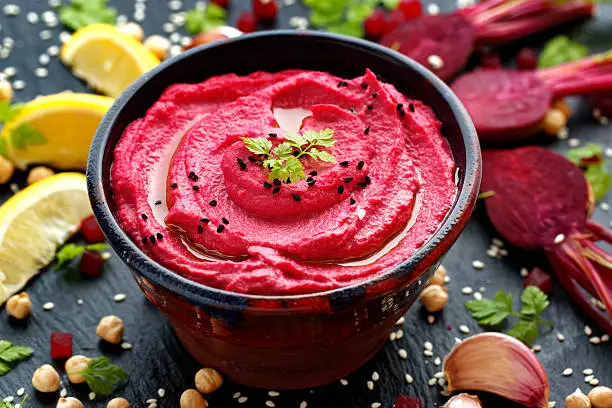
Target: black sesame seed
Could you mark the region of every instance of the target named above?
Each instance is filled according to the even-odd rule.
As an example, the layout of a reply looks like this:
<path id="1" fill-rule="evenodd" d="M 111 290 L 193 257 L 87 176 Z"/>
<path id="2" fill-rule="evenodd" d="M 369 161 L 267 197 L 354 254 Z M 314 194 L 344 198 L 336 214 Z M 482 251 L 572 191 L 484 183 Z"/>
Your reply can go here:
<path id="1" fill-rule="evenodd" d="M 273 194 L 279 193 L 280 191 L 280 187 L 275 187 L 272 191 Z"/>
<path id="2" fill-rule="evenodd" d="M 142 239 L 142 243 L 145 244 L 148 242 L 148 238 L 147 237 L 143 237 Z"/>
<path id="3" fill-rule="evenodd" d="M 237 158 L 237 162 L 241 170 L 246 170 L 247 166 L 243 159 L 239 158 Z"/>
<path id="4" fill-rule="evenodd" d="M 268 136 L 272 138 L 276 138 L 277 137 L 277 133 L 269 133 Z"/>
<path id="5" fill-rule="evenodd" d="M 311 171 L 309 174 L 312 176 L 317 176 L 318 172 L 316 171 Z"/>
<path id="6" fill-rule="evenodd" d="M 342 185 L 340 185 L 337 190 L 338 194 L 343 194 L 344 192 L 344 186 Z"/>
<path id="7" fill-rule="evenodd" d="M 364 130 L 364 134 L 367 135 L 369 134 L 370 130 L 370 126 L 369 126 Z"/>
<path id="8" fill-rule="evenodd" d="M 211 200 L 209 203 L 210 206 L 215 207 L 217 205 L 217 201 L 215 200 Z"/>
<path id="9" fill-rule="evenodd" d="M 201 218 L 200 221 L 204 223 L 208 223 L 211 221 L 207 218 Z"/>
<path id="10" fill-rule="evenodd" d="M 370 112 L 371 111 L 373 110 L 373 105 L 368 105 L 367 108 Z"/>
<path id="11" fill-rule="evenodd" d="M 301 198 L 298 194 L 294 193 L 292 195 L 294 200 L 299 202 L 300 200 L 301 202 Z"/>
<path id="12" fill-rule="evenodd" d="M 415 112 L 415 108 L 413 104 L 411 103 L 409 103 L 408 107 L 411 112 Z"/>
<path id="13" fill-rule="evenodd" d="M 143 213 L 142 215 L 141 213 L 141 216 L 143 220 L 147 220 L 148 219 L 147 215 Z"/>
<path id="14" fill-rule="evenodd" d="M 359 182 L 357 184 L 361 187 L 365 187 L 363 188 L 367 187 L 367 184 L 364 182 Z"/>
<path id="15" fill-rule="evenodd" d="M 398 103 L 396 106 L 396 110 L 399 111 L 403 108 L 404 105 L 402 103 Z"/>
<path id="16" fill-rule="evenodd" d="M 346 167 L 350 164 L 349 163 L 348 161 L 342 161 L 344 162 L 340 162 L 339 164 L 344 167 Z"/>
<path id="17" fill-rule="evenodd" d="M 365 162 L 364 164 L 364 161 L 359 161 L 357 165 L 357 169 L 360 170 L 362 170 L 364 166 Z"/>
<path id="18" fill-rule="evenodd" d="M 173 183 L 169 186 L 172 188 L 176 188 L 178 186 L 177 183 Z"/>
<path id="19" fill-rule="evenodd" d="M 361 86 L 364 90 L 368 88 L 368 84 L 364 83 L 362 83 Z"/>
<path id="20" fill-rule="evenodd" d="M 349 109 L 348 107 L 348 111 L 351 113 L 355 113 L 355 109 L 351 107 Z"/>
<path id="21" fill-rule="evenodd" d="M 343 86 L 343 81 L 339 81 L 337 84 L 338 89 L 339 88 Z"/>
<path id="22" fill-rule="evenodd" d="M 228 218 L 222 217 L 222 222 L 227 225 L 228 223 L 229 225 L 229 220 L 226 219 Z"/>
<path id="23" fill-rule="evenodd" d="M 309 183 L 313 181 L 314 179 L 311 177 L 307 177 L 306 180 L 307 183 Z"/>
<path id="24" fill-rule="evenodd" d="M 198 224 L 197 229 L 198 233 L 203 233 L 204 229 L 203 230 L 203 226 L 199 225 Z"/>
<path id="25" fill-rule="evenodd" d="M 350 198 L 350 205 L 354 205 L 356 202 L 357 201 L 353 198 Z"/>
<path id="26" fill-rule="evenodd" d="M 194 185 L 193 187 L 192 185 L 192 189 L 195 191 L 198 191 L 200 189 L 199 186 Z"/>
<path id="27" fill-rule="evenodd" d="M 346 178 L 345 178 L 344 182 L 347 184 L 351 182 L 353 179 L 353 177 L 348 177 Z"/>
<path id="28" fill-rule="evenodd" d="M 405 116 L 405 112 L 404 110 L 400 110 L 399 113 L 400 116 L 403 117 Z"/>
<path id="29" fill-rule="evenodd" d="M 154 204 L 157 205 L 161 205 L 162 203 L 162 201 L 160 200 L 156 200 Z"/>
<path id="30" fill-rule="evenodd" d="M 271 185 L 270 183 L 266 181 L 266 182 L 263 183 L 263 186 L 266 188 L 270 188 L 272 187 L 272 183 Z"/>
<path id="31" fill-rule="evenodd" d="M 371 184 L 371 179 L 370 177 L 366 175 L 364 178 L 364 180 L 368 185 Z"/>
<path id="32" fill-rule="evenodd" d="M 349 87 L 347 86 L 349 85 L 347 81 L 343 81 L 342 85 L 345 87 Z"/>
<path id="33" fill-rule="evenodd" d="M 219 233 L 220 233 L 224 231 L 225 227 L 224 225 L 219 225 L 216 230 L 218 234 Z"/>
<path id="34" fill-rule="evenodd" d="M 162 240 L 163 238 L 163 234 L 161 233 L 157 233 L 156 235 L 158 240 Z"/>
<path id="35" fill-rule="evenodd" d="M 191 171 L 188 176 L 189 179 L 192 179 L 195 175 L 196 174 L 192 171 Z"/>
<path id="36" fill-rule="evenodd" d="M 274 179 L 273 181 L 274 185 L 279 186 L 281 185 L 281 181 L 278 179 Z"/>
<path id="37" fill-rule="evenodd" d="M 299 152 L 297 151 L 295 151 L 291 154 L 295 157 L 297 157 L 299 154 Z"/>
<path id="38" fill-rule="evenodd" d="M 248 156 L 247 159 L 251 162 L 255 162 L 253 163 L 257 162 L 257 159 L 256 158 L 252 156 Z"/>
<path id="39" fill-rule="evenodd" d="M 151 235 L 149 238 L 150 242 L 154 244 L 156 241 L 156 239 L 154 235 Z"/>
<path id="40" fill-rule="evenodd" d="M 286 184 L 291 184 L 291 179 L 289 178 L 288 177 L 285 181 Z"/>
<path id="41" fill-rule="evenodd" d="M 379 95 L 378 94 L 377 92 L 373 92 L 372 95 L 373 98 L 375 98 Z"/>
<path id="42" fill-rule="evenodd" d="M 194 175 L 194 177 L 192 179 L 194 182 L 199 180 L 199 177 L 196 175 Z"/>
<path id="43" fill-rule="evenodd" d="M 313 180 L 307 184 L 309 185 L 307 186 L 311 187 L 315 185 L 316 181 L 317 180 Z"/>

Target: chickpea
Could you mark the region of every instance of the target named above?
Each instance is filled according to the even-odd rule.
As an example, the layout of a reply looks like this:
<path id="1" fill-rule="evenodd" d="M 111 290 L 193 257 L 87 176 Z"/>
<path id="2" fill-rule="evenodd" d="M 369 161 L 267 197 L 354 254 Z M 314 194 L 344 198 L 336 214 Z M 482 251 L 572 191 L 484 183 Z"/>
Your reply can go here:
<path id="1" fill-rule="evenodd" d="M 553 100 L 552 108 L 555 109 L 559 110 L 564 113 L 565 117 L 568 118 L 570 117 L 572 113 L 571 108 L 565 99 L 558 99 L 554 101 Z"/>
<path id="2" fill-rule="evenodd" d="M 445 283 L 445 279 L 447 275 L 447 272 L 445 267 L 441 265 L 440 265 L 436 271 L 435 272 L 433 277 L 429 283 L 429 286 L 434 285 L 442 286 L 443 287 Z"/>
<path id="3" fill-rule="evenodd" d="M 108 408 L 130 408 L 130 404 L 126 399 L 122 398 L 115 398 L 108 402 L 107 407 Z"/>
<path id="4" fill-rule="evenodd" d="M 7 300 L 6 305 L 6 310 L 9 315 L 17 319 L 23 319 L 30 315 L 31 309 L 31 302 L 29 297 L 26 292 L 22 292 L 18 294 L 13 296 L 12 296 Z"/>
<path id="5" fill-rule="evenodd" d="M 60 377 L 56 370 L 49 364 L 45 364 L 38 368 L 34 373 L 32 377 L 32 385 L 36 390 L 44 393 L 55 392 L 60 388 Z"/>
<path id="6" fill-rule="evenodd" d="M 27 177 L 27 181 L 28 185 L 30 185 L 49 177 L 53 176 L 56 173 L 51 169 L 44 166 L 38 166 L 31 169 Z"/>
<path id="7" fill-rule="evenodd" d="M 132 22 L 128 22 L 117 27 L 118 31 L 131 37 L 132 37 L 141 43 L 144 37 L 144 32 L 142 28 L 138 23 Z"/>
<path id="8" fill-rule="evenodd" d="M 13 97 L 13 90 L 12 86 L 10 82 L 4 79 L 3 79 L 1 80 L 0 81 L 0 101 L 12 101 Z"/>
<path id="9" fill-rule="evenodd" d="M 584 394 L 578 389 L 575 392 L 567 396 L 565 400 L 565 408 L 591 408 L 591 404 L 588 397 Z"/>
<path id="10" fill-rule="evenodd" d="M 439 285 L 432 285 L 425 288 L 420 296 L 420 300 L 423 305 L 428 312 L 432 313 L 440 311 L 444 308 L 448 300 L 448 294 L 446 289 Z"/>
<path id="11" fill-rule="evenodd" d="M 612 408 L 612 389 L 604 386 L 599 386 L 594 388 L 589 392 L 588 396 L 594 408 Z"/>
<path id="12" fill-rule="evenodd" d="M 223 383 L 223 379 L 220 373 L 216 370 L 212 368 L 202 368 L 196 373 L 195 378 L 195 385 L 198 391 L 203 394 L 209 394 L 215 391 L 221 387 Z"/>
<path id="13" fill-rule="evenodd" d="M 164 60 L 167 56 L 168 51 L 170 47 L 170 41 L 164 37 L 157 35 L 152 35 L 147 38 L 143 43 L 146 48 L 155 55 L 161 60 Z"/>
<path id="14" fill-rule="evenodd" d="M 542 123 L 542 127 L 545 133 L 551 136 L 555 136 L 566 126 L 567 122 L 567 118 L 564 113 L 560 110 L 556 109 L 550 109 L 546 114 L 544 118 Z"/>
<path id="15" fill-rule="evenodd" d="M 69 381 L 74 384 L 80 384 L 85 382 L 85 379 L 82 374 L 77 374 L 88 368 L 90 361 L 88 357 L 81 355 L 74 355 L 67 360 L 65 364 L 65 370 L 68 375 Z"/>
<path id="16" fill-rule="evenodd" d="M 195 389 L 188 389 L 181 394 L 180 401 L 180 408 L 207 408 L 208 404 L 204 397 Z"/>
<path id="17" fill-rule="evenodd" d="M 8 182 L 12 177 L 14 173 L 15 168 L 13 163 L 9 160 L 2 156 L 0 156 L 0 184 L 4 184 Z"/>
<path id="18" fill-rule="evenodd" d="M 56 408 L 84 408 L 84 407 L 80 400 L 77 399 L 72 397 L 59 398 Z"/>
<path id="19" fill-rule="evenodd" d="M 102 318 L 97 326 L 96 333 L 99 338 L 113 344 L 119 344 L 123 338 L 124 332 L 124 324 L 121 318 L 111 315 Z"/>

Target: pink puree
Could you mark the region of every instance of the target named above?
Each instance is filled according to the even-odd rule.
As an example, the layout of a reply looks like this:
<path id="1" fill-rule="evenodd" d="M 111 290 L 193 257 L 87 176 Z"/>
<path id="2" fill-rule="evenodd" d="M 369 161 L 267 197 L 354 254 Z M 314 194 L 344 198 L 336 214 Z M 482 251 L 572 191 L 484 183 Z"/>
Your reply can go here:
<path id="1" fill-rule="evenodd" d="M 129 125 L 115 150 L 111 183 L 121 224 L 145 253 L 164 266 L 193 280 L 209 286 L 236 292 L 269 295 L 314 293 L 349 285 L 372 277 L 408 258 L 433 234 L 450 209 L 457 191 L 454 181 L 455 164 L 433 111 L 419 101 L 408 99 L 389 84 L 379 82 L 371 71 L 338 87 L 342 79 L 323 72 L 301 71 L 285 71 L 278 73 L 257 72 L 243 77 L 231 74 L 214 77 L 198 85 L 178 84 L 170 87 L 144 117 Z M 303 108 L 313 113 L 302 122 L 302 130 L 333 129 L 336 144 L 327 150 L 337 159 L 336 164 L 302 158 L 307 174 L 316 170 L 315 185 L 309 186 L 306 180 L 282 185 L 276 194 L 264 186 L 270 170 L 248 160 L 253 154 L 246 149 L 241 137 L 267 137 L 276 145 L 284 140 L 285 130 L 278 127 L 272 108 Z M 240 157 L 247 165 L 245 171 L 237 164 Z M 366 175 L 371 182 L 365 187 L 358 184 L 366 182 Z M 225 226 L 223 232 L 216 232 L 219 225 Z"/>

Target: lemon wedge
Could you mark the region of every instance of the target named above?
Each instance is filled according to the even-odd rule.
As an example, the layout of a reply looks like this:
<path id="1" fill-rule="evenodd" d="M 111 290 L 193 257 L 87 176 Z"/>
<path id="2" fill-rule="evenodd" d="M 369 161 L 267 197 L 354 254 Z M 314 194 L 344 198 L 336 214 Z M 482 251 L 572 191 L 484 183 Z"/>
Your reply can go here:
<path id="1" fill-rule="evenodd" d="M 114 26 L 103 24 L 92 24 L 78 30 L 71 37 L 62 47 L 60 57 L 65 64 L 72 67 L 74 75 L 86 81 L 93 88 L 112 97 L 117 97 L 136 79 L 160 63 L 159 59 L 139 42 L 129 35 L 122 33 Z"/>
<path id="2" fill-rule="evenodd" d="M 14 195 L 0 207 L 0 306 L 10 296 L 23 288 L 27 282 L 54 259 L 57 248 L 79 229 L 80 223 L 92 213 L 87 192 L 85 175 L 78 173 L 61 173 L 35 183 Z"/>
<path id="3" fill-rule="evenodd" d="M 30 164 L 46 164 L 61 169 L 85 169 L 91 141 L 101 120 L 114 101 L 111 97 L 96 95 L 65 92 L 37 98 L 26 104 L 13 119 L 6 123 L 0 135 L 1 141 L 6 150 L 6 154 L 19 168 L 24 169 Z"/>

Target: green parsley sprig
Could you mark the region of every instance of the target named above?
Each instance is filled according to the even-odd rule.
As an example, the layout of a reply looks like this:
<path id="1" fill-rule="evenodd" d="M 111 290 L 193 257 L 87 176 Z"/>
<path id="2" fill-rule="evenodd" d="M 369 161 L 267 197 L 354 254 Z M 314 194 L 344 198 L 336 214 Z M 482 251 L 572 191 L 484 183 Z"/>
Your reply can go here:
<path id="1" fill-rule="evenodd" d="M 509 316 L 514 316 L 520 319 L 513 328 L 508 331 L 507 334 L 520 340 L 527 344 L 531 344 L 535 341 L 539 334 L 538 325 L 544 325 L 552 327 L 551 323 L 540 319 L 540 315 L 550 304 L 548 296 L 535 286 L 528 286 L 524 291 L 521 297 L 522 305 L 520 312 L 513 311 L 513 294 L 502 291 L 496 292 L 493 299 L 486 299 L 468 301 L 465 305 L 468 310 L 472 313 L 472 317 L 477 320 L 480 325 L 488 327 L 496 327 L 501 325 Z"/>
<path id="2" fill-rule="evenodd" d="M 42 134 L 30 124 L 24 123 L 11 130 L 9 136 L 10 140 L 8 141 L 4 138 L 0 139 L 0 156 L 8 157 L 7 142 L 10 141 L 11 146 L 18 149 L 23 150 L 32 145 L 39 145 L 45 143 L 46 140 Z M 4 124 L 15 118 L 20 112 L 23 107 L 23 104 L 12 104 L 8 101 L 2 101 L 0 104 L 0 121 Z"/>
<path id="3" fill-rule="evenodd" d="M 85 379 L 90 389 L 96 394 L 107 395 L 111 394 L 118 383 L 128 380 L 129 374 L 117 365 L 109 364 L 111 360 L 107 357 L 98 357 L 92 359 L 86 369 L 77 373 L 82 375 Z"/>
<path id="4" fill-rule="evenodd" d="M 244 138 L 242 139 L 249 150 L 255 154 L 265 156 L 263 163 L 264 167 L 270 168 L 269 180 L 277 179 L 284 181 L 288 179 L 293 182 L 305 179 L 304 167 L 299 159 L 303 156 L 307 155 L 316 160 L 320 160 L 326 162 L 336 162 L 335 157 L 326 151 L 318 149 L 321 147 L 332 147 L 335 143 L 333 137 L 334 131 L 328 128 L 319 131 L 307 130 L 301 134 L 296 132 L 292 133 L 288 133 L 285 137 L 286 141 L 282 142 L 274 149 L 271 141 L 265 138 Z"/>
<path id="5" fill-rule="evenodd" d="M 603 155 L 603 150 L 602 146 L 592 143 L 569 150 L 567 155 L 570 161 L 577 165 L 583 170 L 585 177 L 589 183 L 597 200 L 602 199 L 610 189 L 612 185 L 612 175 L 608 172 Z"/>
<path id="6" fill-rule="evenodd" d="M 85 26 L 97 23 L 115 25 L 117 10 L 107 6 L 107 0 L 72 0 L 70 5 L 67 5 L 60 8 L 59 13 L 60 19 L 64 25 L 74 30 L 77 30 Z"/>
<path id="7" fill-rule="evenodd" d="M 23 408 L 26 401 L 28 397 L 27 393 L 19 403 L 15 404 L 13 404 L 7 401 L 0 401 L 0 408 L 15 408 L 20 407 L 18 408 Z"/>
<path id="8" fill-rule="evenodd" d="M 70 243 L 63 246 L 56 254 L 56 269 L 60 268 L 69 262 L 83 254 L 85 250 L 92 251 L 98 251 L 98 252 L 107 250 L 109 248 L 108 244 L 102 243 L 93 244 L 85 245 L 77 245 L 73 243 Z"/>
<path id="9" fill-rule="evenodd" d="M 11 342 L 4 340 L 0 340 L 0 376 L 4 375 L 13 369 L 14 365 L 28 358 L 32 355 L 34 351 L 32 348 L 21 346 L 14 346 Z"/>
<path id="10" fill-rule="evenodd" d="M 588 52 L 588 48 L 583 44 L 573 41 L 568 36 L 560 35 L 553 38 L 546 43 L 539 57 L 538 63 L 538 67 L 542 68 L 555 66 L 561 64 L 578 60 L 587 56 Z"/>
<path id="11" fill-rule="evenodd" d="M 198 7 L 188 12 L 186 16 L 185 27 L 188 32 L 193 35 L 208 31 L 212 29 L 226 24 L 227 16 L 227 12 L 223 7 L 211 2 L 204 7 Z"/>

